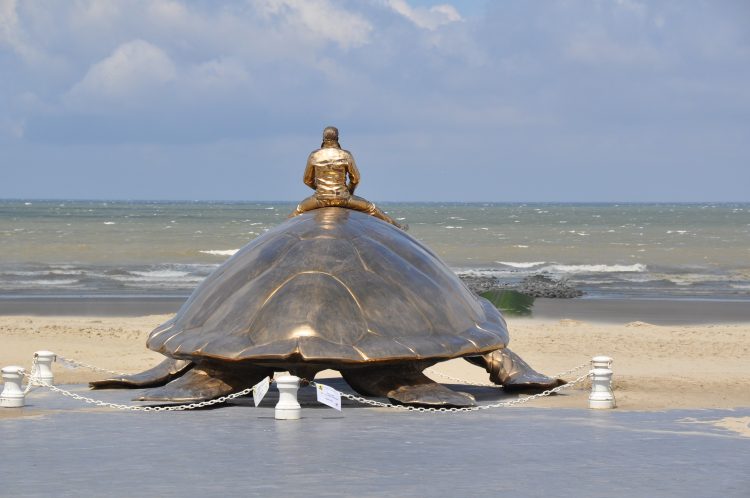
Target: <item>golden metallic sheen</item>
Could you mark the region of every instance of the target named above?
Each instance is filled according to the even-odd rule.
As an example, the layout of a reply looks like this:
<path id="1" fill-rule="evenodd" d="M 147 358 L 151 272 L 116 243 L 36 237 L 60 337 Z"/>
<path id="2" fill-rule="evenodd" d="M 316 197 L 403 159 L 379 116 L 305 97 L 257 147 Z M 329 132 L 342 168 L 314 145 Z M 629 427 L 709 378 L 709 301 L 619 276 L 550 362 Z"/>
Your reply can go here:
<path id="1" fill-rule="evenodd" d="M 370 203 L 352 195 L 360 177 L 351 154 L 338 148 L 337 131 L 329 127 L 324 133 L 323 148 L 312 153 L 305 175 L 306 183 L 317 190 L 315 195 L 301 204 L 296 216 L 251 241 L 200 284 L 174 318 L 153 330 L 146 346 L 168 357 L 159 365 L 143 373 L 93 382 L 91 387 L 152 387 L 139 400 L 181 402 L 206 400 L 243 390 L 277 371 L 287 371 L 311 381 L 322 369 L 337 369 L 351 387 L 363 395 L 387 397 L 398 403 L 432 407 L 469 406 L 476 404 L 472 395 L 454 391 L 426 377 L 422 370 L 436 363 L 460 356 L 486 369 L 492 381 L 510 390 L 552 388 L 563 382 L 540 374 L 507 348 L 509 339 L 505 321 L 498 310 L 488 301 L 473 294 L 431 250 L 410 236 Z"/>
<path id="2" fill-rule="evenodd" d="M 304 184 L 315 190 L 314 194 L 300 202 L 296 209 L 289 217 L 296 216 L 308 211 L 325 207 L 341 207 L 361 211 L 376 217 L 403 229 L 401 225 L 381 210 L 374 203 L 353 194 L 360 180 L 360 175 L 353 156 L 349 151 L 341 149 L 338 139 L 338 129 L 334 127 L 327 127 L 323 133 L 323 141 L 320 149 L 315 150 L 309 155 L 303 178 Z"/>

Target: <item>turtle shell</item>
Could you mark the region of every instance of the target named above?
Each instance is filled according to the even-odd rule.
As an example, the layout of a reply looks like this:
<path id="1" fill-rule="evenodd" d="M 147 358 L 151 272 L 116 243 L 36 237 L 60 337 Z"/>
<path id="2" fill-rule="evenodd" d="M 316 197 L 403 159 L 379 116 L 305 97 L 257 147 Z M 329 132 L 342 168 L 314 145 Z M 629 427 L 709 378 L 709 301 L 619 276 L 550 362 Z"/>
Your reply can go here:
<path id="1" fill-rule="evenodd" d="M 274 362 L 306 362 L 331 364 L 385 362 L 437 358 L 441 359 L 480 354 L 504 347 L 509 340 L 504 320 L 495 307 L 486 300 L 476 297 L 432 251 L 403 231 L 370 215 L 349 209 L 330 207 L 315 210 L 290 219 L 250 242 L 202 282 L 173 319 L 154 330 L 148 340 L 148 348 L 175 358 L 229 361 L 259 360 Z"/>

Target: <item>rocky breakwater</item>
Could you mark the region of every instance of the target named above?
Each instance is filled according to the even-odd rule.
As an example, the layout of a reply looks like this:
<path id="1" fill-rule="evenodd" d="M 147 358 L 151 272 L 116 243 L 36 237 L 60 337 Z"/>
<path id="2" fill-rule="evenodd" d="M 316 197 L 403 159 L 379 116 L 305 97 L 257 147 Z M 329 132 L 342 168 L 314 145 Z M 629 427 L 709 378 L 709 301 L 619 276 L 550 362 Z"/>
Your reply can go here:
<path id="1" fill-rule="evenodd" d="M 544 274 L 539 274 L 526 277 L 519 282 L 512 283 L 499 281 L 497 278 L 489 276 L 480 276 L 468 274 L 463 274 L 458 276 L 474 293 L 480 294 L 492 291 L 513 290 L 528 296 L 539 298 L 573 298 L 582 296 L 584 292 L 576 288 L 567 281 L 563 279 L 556 279 Z"/>

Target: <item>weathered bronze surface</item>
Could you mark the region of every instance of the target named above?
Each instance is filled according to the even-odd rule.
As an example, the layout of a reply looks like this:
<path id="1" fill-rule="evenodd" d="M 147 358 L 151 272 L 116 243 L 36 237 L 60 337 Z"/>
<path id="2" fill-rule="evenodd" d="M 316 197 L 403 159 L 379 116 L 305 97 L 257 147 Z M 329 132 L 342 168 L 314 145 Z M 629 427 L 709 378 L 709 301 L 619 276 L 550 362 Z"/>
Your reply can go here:
<path id="1" fill-rule="evenodd" d="M 325 207 L 341 207 L 361 211 L 376 217 L 403 229 L 405 228 L 381 210 L 374 203 L 353 194 L 361 178 L 352 154 L 346 150 L 342 150 L 338 141 L 339 136 L 338 129 L 334 127 L 326 127 L 323 133 L 323 141 L 320 149 L 315 150 L 309 155 L 303 178 L 304 183 L 316 191 L 313 195 L 301 201 L 290 217 L 296 216 L 308 211 Z"/>
<path id="2" fill-rule="evenodd" d="M 192 370 L 168 361 L 152 374 L 92 383 L 92 387 L 133 387 L 165 384 L 178 370 L 185 375 L 145 394 L 144 400 L 184 401 L 206 399 L 250 387 L 271 372 L 286 370 L 311 380 L 317 372 L 329 368 L 340 371 L 349 384 L 362 394 L 385 396 L 402 403 L 432 406 L 466 406 L 475 403 L 470 394 L 454 392 L 424 376 L 422 370 L 438 362 L 457 357 L 469 357 L 489 370 L 493 381 L 511 388 L 514 384 L 542 388 L 559 385 L 557 380 L 539 375 L 506 348 L 509 339 L 506 324 L 498 310 L 486 300 L 475 296 L 431 250 L 404 232 L 363 212 L 327 206 L 294 217 L 252 241 L 213 273 L 195 291 L 174 318 L 153 331 L 146 345 L 170 358 L 193 363 Z"/>

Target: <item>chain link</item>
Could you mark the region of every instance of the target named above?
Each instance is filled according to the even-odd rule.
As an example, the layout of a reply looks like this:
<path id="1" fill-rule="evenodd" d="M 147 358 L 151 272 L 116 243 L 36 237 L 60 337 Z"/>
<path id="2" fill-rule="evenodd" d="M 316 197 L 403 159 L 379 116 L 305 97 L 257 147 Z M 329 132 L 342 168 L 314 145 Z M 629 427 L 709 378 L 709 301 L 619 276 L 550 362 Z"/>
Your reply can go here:
<path id="1" fill-rule="evenodd" d="M 42 381 L 36 377 L 38 373 L 38 359 L 35 355 L 31 369 L 31 373 L 21 372 L 27 380 L 27 385 L 23 394 L 27 394 L 35 386 L 45 387 L 64 396 L 98 406 L 127 411 L 153 412 L 170 411 L 185 411 L 215 405 L 250 394 L 255 390 L 255 386 L 235 393 L 204 401 L 180 405 L 162 406 L 150 406 L 130 405 L 107 402 L 80 395 Z M 537 394 L 498 403 L 468 407 L 446 408 L 433 408 L 394 404 L 382 402 L 343 392 L 338 391 L 343 398 L 369 406 L 421 413 L 446 413 L 471 412 L 497 408 L 504 408 L 517 406 L 542 397 L 546 397 L 577 385 L 591 376 L 590 371 L 570 382 L 542 392 Z M 77 368 L 86 368 L 96 371 L 119 375 L 128 375 L 123 373 L 108 370 L 57 355 L 57 359 L 64 363 Z M 437 372 L 432 370 L 426 372 L 460 383 L 484 387 L 503 387 L 490 383 L 476 383 Z M 589 361 L 554 376 L 558 378 L 580 370 L 591 364 Z M 301 379 L 301 381 L 314 387 L 326 385 Z M 274 383 L 274 378 L 269 380 Z"/>
<path id="2" fill-rule="evenodd" d="M 481 405 L 469 407 L 451 408 L 436 408 L 418 407 L 406 405 L 397 405 L 369 399 L 340 391 L 341 396 L 346 399 L 370 406 L 423 413 L 446 413 L 471 412 L 495 408 L 505 408 L 520 405 L 542 397 L 546 397 L 572 387 L 582 382 L 592 374 L 587 372 L 569 383 L 561 385 L 551 389 L 546 390 L 540 393 L 508 401 L 485 405 Z M 314 382 L 308 382 L 311 386 L 325 385 Z"/>
<path id="3" fill-rule="evenodd" d="M 28 378 L 26 387 L 23 392 L 24 396 L 28 394 L 32 389 L 34 387 L 36 378 L 35 378 L 38 373 L 38 359 L 35 354 L 31 368 L 31 373 L 27 375 L 25 371 L 21 372 L 23 376 Z"/>
<path id="4" fill-rule="evenodd" d="M 255 386 L 243 390 L 235 393 L 213 399 L 200 402 L 180 405 L 162 406 L 145 406 L 120 404 L 107 402 L 83 396 L 36 379 L 23 371 L 22 375 L 28 379 L 27 389 L 32 384 L 38 386 L 47 388 L 64 396 L 98 406 L 112 408 L 127 411 L 157 412 L 164 411 L 183 411 L 206 407 L 225 402 L 251 393 L 255 390 Z"/>
<path id="5" fill-rule="evenodd" d="M 75 360 L 70 359 L 58 354 L 56 356 L 57 361 L 61 362 L 67 366 L 74 368 L 84 368 L 102 373 L 106 373 L 114 375 L 123 376 L 129 375 L 129 374 L 121 372 L 106 369 Z"/>
<path id="6" fill-rule="evenodd" d="M 477 382 L 458 378 L 436 371 L 432 369 L 429 369 L 424 372 L 429 375 L 433 375 L 462 384 L 477 386 L 486 387 L 498 388 L 502 388 L 502 386 L 497 384 L 485 382 Z"/>
<path id="7" fill-rule="evenodd" d="M 429 369 L 424 372 L 427 374 L 435 375 L 439 377 L 463 384 L 475 386 L 499 388 L 503 386 L 493 383 L 477 382 L 465 379 L 457 378 L 437 371 L 432 369 Z M 591 364 L 590 360 L 575 367 L 552 376 L 554 378 L 560 378 L 574 373 Z"/>
<path id="8" fill-rule="evenodd" d="M 553 377 L 560 378 L 569 375 L 578 371 L 586 367 L 590 367 L 591 365 L 591 360 L 589 360 L 577 366 L 563 372 L 554 375 Z"/>

